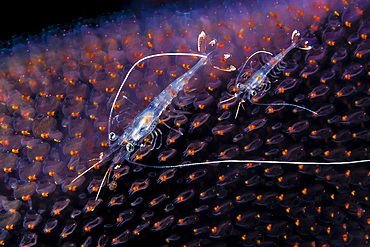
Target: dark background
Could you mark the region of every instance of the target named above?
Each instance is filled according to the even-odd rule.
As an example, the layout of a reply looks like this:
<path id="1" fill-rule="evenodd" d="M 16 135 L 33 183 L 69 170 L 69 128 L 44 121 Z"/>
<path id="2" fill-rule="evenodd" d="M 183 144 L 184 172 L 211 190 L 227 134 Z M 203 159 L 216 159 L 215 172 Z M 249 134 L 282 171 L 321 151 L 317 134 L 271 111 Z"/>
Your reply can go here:
<path id="1" fill-rule="evenodd" d="M 34 1 L 20 2 L 11 0 L 2 6 L 2 10 L 0 16 L 0 41 L 2 41 L 2 47 L 6 46 L 7 41 L 11 40 L 20 36 L 26 37 L 31 34 L 38 34 L 52 26 L 58 25 L 72 24 L 74 19 L 85 19 L 96 18 L 103 14 L 115 12 L 123 10 L 130 10 L 137 14 L 144 9 L 157 8 L 167 4 L 181 2 L 178 0 L 142 0 L 96 1 L 92 0 L 88 1 L 84 0 L 80 1 L 78 0 L 54 1 L 42 2 Z"/>

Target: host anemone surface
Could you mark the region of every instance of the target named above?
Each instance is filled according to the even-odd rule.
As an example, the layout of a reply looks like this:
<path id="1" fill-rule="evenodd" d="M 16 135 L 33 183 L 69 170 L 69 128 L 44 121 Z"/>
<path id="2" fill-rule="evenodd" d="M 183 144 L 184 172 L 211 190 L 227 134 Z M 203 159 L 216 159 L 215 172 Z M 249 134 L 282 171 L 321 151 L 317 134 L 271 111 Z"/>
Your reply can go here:
<path id="1" fill-rule="evenodd" d="M 0 244 L 7 246 L 107 246 L 113 245 L 142 246 L 368 246 L 370 223 L 370 163 L 330 164 L 334 162 L 367 160 L 370 152 L 370 86 L 369 82 L 370 30 L 368 1 L 234 1 L 201 3 L 184 12 L 180 5 L 165 5 L 159 9 L 146 10 L 138 17 L 128 11 L 80 23 L 67 29 L 51 29 L 0 51 L 0 177 Z M 161 116 L 154 134 L 149 136 L 103 180 L 111 160 L 106 160 L 75 181 L 77 176 L 96 163 L 111 147 L 109 137 L 122 135 L 138 113 L 143 111 L 169 84 L 190 70 L 201 58 L 194 56 L 165 56 L 148 59 L 136 66 L 119 92 L 122 81 L 134 63 L 149 55 L 172 52 L 200 54 L 197 48 L 198 36 L 204 30 L 212 46 L 210 63 L 198 70 Z M 286 54 L 275 73 L 268 73 L 271 88 L 263 95 L 239 105 L 239 98 L 228 99 L 237 92 L 236 81 L 240 72 L 250 75 L 272 59 L 268 52 L 275 55 L 290 46 L 293 30 L 299 30 L 303 43 L 312 49 L 295 49 Z M 218 163 L 162 169 L 157 167 L 229 159 L 238 160 L 258 160 L 262 162 Z M 253 57 L 241 71 L 221 71 L 214 68 L 242 67 L 247 59 L 256 51 L 264 51 Z M 321 162 L 313 165 L 289 164 L 289 161 Z M 267 164 L 261 160 L 287 162 Z M 113 118 L 109 125 L 111 108 Z"/>

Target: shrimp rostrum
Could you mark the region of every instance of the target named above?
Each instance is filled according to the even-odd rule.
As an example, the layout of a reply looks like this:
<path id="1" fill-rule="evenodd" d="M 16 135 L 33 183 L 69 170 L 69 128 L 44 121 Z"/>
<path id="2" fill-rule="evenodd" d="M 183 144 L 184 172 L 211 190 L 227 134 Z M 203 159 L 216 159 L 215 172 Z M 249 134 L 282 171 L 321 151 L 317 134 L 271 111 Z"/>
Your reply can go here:
<path id="1" fill-rule="evenodd" d="M 158 122 L 161 115 L 177 95 L 190 80 L 193 75 L 202 67 L 211 63 L 214 50 L 207 54 L 204 53 L 207 46 L 205 42 L 206 36 L 205 32 L 203 31 L 199 34 L 198 41 L 198 51 L 204 54 L 182 53 L 164 53 L 151 55 L 141 59 L 134 64 L 128 72 L 119 89 L 113 102 L 109 117 L 108 130 L 108 138 L 109 148 L 107 152 L 101 154 L 99 161 L 76 177 L 72 182 L 74 182 L 93 168 L 100 164 L 106 163 L 112 161 L 103 179 L 96 198 L 98 198 L 100 191 L 106 180 L 112 170 L 120 168 L 121 164 L 125 161 L 142 166 L 148 166 L 130 160 L 130 154 L 138 147 L 142 147 L 145 143 L 146 137 L 152 135 L 156 128 Z M 120 136 L 110 131 L 110 126 L 113 120 L 112 116 L 113 108 L 124 85 L 133 69 L 140 63 L 147 59 L 160 56 L 195 56 L 200 58 L 198 62 L 184 74 L 171 83 L 157 96 L 153 100 L 144 110 L 138 113 Z M 212 66 L 215 68 L 224 71 L 233 71 L 237 69 L 231 65 L 227 68 L 220 68 L 216 66 Z M 216 40 L 212 40 L 207 44 L 215 48 Z M 225 53 L 224 58 L 226 59 L 231 56 Z"/>
<path id="2" fill-rule="evenodd" d="M 274 69 L 278 72 L 282 71 L 284 67 L 284 63 L 283 59 L 289 52 L 295 48 L 298 48 L 304 50 L 308 50 L 312 48 L 301 37 L 299 31 L 294 30 L 291 37 L 291 45 L 287 48 L 275 56 L 270 52 L 261 50 L 253 53 L 243 65 L 240 70 L 235 82 L 235 94 L 230 97 L 230 98 L 220 102 L 223 103 L 236 98 L 239 99 L 239 103 L 236 115 L 237 116 L 240 107 L 244 102 L 249 101 L 254 104 L 263 105 L 268 105 L 265 104 L 256 103 L 257 99 L 262 98 L 268 91 L 271 87 L 271 83 L 268 77 Z M 251 59 L 253 57 L 258 54 L 267 54 L 273 57 L 259 69 L 249 76 L 249 73 L 243 72 L 246 66 Z M 311 112 L 314 113 L 313 111 L 301 106 L 285 103 L 279 104 L 268 104 L 270 105 L 288 105 L 297 107 L 302 108 Z"/>

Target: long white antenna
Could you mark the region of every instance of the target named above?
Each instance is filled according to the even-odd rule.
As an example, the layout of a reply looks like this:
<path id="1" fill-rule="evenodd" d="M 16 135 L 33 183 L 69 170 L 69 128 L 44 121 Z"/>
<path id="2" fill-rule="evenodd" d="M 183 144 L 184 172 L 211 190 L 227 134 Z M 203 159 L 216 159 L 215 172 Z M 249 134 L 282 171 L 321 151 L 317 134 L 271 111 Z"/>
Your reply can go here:
<path id="1" fill-rule="evenodd" d="M 103 159 L 101 160 L 96 163 L 80 174 L 74 179 L 73 179 L 71 183 L 72 183 L 77 180 L 89 171 L 95 167 L 103 161 Z"/>
<path id="2" fill-rule="evenodd" d="M 107 170 L 107 171 L 104 176 L 102 181 L 99 187 L 99 189 L 96 196 L 95 201 L 99 200 L 98 199 L 98 197 L 104 184 L 106 178 L 108 174 L 109 172 L 110 174 L 111 168 L 110 166 Z"/>
<path id="3" fill-rule="evenodd" d="M 173 168 L 194 166 L 218 164 L 231 163 L 257 163 L 272 164 L 293 165 L 323 165 L 327 166 L 334 165 L 350 165 L 370 162 L 370 158 L 366 160 L 353 161 L 335 162 L 325 162 L 303 161 L 280 161 L 258 160 L 227 160 L 211 161 L 192 163 L 167 166 L 153 166 L 141 164 L 135 162 L 135 164 L 141 166 L 149 168 L 164 169 L 169 169 Z"/>

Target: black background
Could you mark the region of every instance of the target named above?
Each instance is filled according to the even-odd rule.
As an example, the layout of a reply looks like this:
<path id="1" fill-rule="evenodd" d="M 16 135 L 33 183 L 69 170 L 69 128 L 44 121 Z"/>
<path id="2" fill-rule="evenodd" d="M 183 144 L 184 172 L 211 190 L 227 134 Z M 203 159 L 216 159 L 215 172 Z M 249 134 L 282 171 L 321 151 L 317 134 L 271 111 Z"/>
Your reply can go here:
<path id="1" fill-rule="evenodd" d="M 2 6 L 2 10 L 0 16 L 0 40 L 3 42 L 2 47 L 6 46 L 7 41 L 11 40 L 20 36 L 36 35 L 49 28 L 56 25 L 66 25 L 70 24 L 77 19 L 85 19 L 96 18 L 103 14 L 115 12 L 123 10 L 133 11 L 138 16 L 143 9 L 157 8 L 168 4 L 181 2 L 176 0 L 133 0 L 105 1 L 68 0 L 64 1 L 29 1 L 25 2 L 9 1 Z"/>

